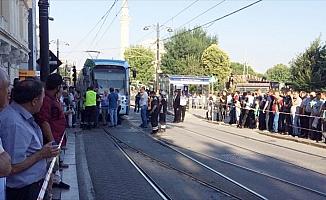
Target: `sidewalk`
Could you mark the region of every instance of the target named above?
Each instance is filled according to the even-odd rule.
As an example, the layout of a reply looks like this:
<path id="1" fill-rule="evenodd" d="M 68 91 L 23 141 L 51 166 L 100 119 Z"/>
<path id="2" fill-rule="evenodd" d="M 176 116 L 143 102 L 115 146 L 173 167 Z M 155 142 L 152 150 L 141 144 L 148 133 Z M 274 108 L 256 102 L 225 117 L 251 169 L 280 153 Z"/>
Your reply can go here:
<path id="1" fill-rule="evenodd" d="M 321 142 L 317 143 L 316 142 L 309 139 L 307 139 L 295 137 L 288 135 L 283 135 L 275 133 L 266 132 L 256 129 L 250 130 L 252 129 L 244 129 L 250 131 L 254 131 L 260 134 L 268 136 L 275 138 L 292 141 L 309 145 L 316 146 L 314 147 L 326 148 L 326 144 Z M 202 109 L 188 109 L 187 112 L 198 118 L 203 119 L 209 122 L 210 123 L 220 124 L 226 126 L 234 126 L 223 122 L 211 121 L 206 120 L 206 110 Z"/>
<path id="2" fill-rule="evenodd" d="M 56 191 L 54 194 L 54 199 L 67 200 L 79 200 L 79 190 L 77 177 L 76 166 L 75 147 L 75 143 L 76 131 L 78 131 L 78 129 L 67 129 L 67 148 L 68 149 L 64 150 L 63 159 L 64 163 L 69 165 L 69 168 L 64 169 L 61 171 L 62 181 L 67 184 L 71 186 L 69 190 L 64 190 L 56 189 Z"/>

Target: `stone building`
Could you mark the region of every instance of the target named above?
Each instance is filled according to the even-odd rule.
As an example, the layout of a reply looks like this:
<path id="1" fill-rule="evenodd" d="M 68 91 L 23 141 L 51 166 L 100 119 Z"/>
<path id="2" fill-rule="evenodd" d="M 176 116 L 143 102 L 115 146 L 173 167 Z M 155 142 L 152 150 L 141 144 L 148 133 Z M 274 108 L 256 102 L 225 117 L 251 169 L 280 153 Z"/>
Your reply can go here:
<path id="1" fill-rule="evenodd" d="M 0 0 L 0 67 L 4 68 L 8 73 L 12 84 L 13 79 L 19 77 L 19 69 L 27 68 L 29 58 L 28 35 L 28 12 L 32 5 L 32 0 Z"/>

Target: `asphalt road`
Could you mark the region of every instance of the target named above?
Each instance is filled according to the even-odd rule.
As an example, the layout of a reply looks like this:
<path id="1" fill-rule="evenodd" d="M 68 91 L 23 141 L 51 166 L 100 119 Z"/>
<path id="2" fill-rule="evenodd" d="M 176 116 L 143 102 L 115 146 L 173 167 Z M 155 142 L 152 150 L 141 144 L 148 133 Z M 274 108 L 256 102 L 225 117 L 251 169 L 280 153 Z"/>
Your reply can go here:
<path id="1" fill-rule="evenodd" d="M 171 199 L 232 199 L 236 197 L 242 199 L 259 199 L 253 194 L 189 159 L 166 146 L 159 143 L 156 139 L 166 142 L 176 149 L 196 159 L 200 162 L 215 170 L 267 199 L 326 199 L 326 150 L 320 148 L 274 138 L 258 134 L 250 130 L 211 124 L 188 114 L 184 123 L 173 124 L 169 122 L 167 131 L 153 136 L 149 134 L 152 130 L 138 128 L 140 117 L 138 113 L 131 113 L 125 119 L 122 126 L 115 128 L 96 129 L 82 132 L 82 138 L 84 143 L 87 162 L 95 194 L 96 199 L 161 199 L 154 190 L 128 161 L 113 143 L 113 136 L 118 139 L 118 143 L 143 171 L 149 175 Z M 171 116 L 167 118 L 171 120 Z"/>

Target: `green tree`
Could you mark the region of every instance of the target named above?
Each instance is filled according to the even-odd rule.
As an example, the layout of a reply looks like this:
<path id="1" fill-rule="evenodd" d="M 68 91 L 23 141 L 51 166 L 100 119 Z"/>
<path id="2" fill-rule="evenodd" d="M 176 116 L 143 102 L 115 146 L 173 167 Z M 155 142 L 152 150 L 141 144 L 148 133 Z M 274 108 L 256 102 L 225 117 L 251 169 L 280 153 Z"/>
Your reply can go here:
<path id="1" fill-rule="evenodd" d="M 244 70 L 245 66 L 246 65 L 236 62 L 231 62 L 230 66 L 232 70 L 232 74 L 235 75 L 243 75 Z M 246 67 L 248 67 L 248 74 L 252 75 L 256 75 L 259 73 L 256 73 L 254 69 L 250 66 L 247 65 Z"/>
<path id="2" fill-rule="evenodd" d="M 217 40 L 216 36 L 210 37 L 203 29 L 199 28 L 191 31 L 184 29 L 178 31 L 170 40 L 165 43 L 166 54 L 162 57 L 161 68 L 164 73 L 168 74 L 191 75 L 201 75 L 204 73 L 202 68 L 200 68 L 201 60 L 201 56 L 204 50 L 212 44 L 217 44 Z"/>
<path id="3" fill-rule="evenodd" d="M 153 64 L 154 60 L 155 57 L 153 52 L 149 49 L 139 46 L 135 46 L 133 47 L 127 48 L 124 53 L 125 58 L 128 62 L 131 67 L 135 67 L 137 71 L 137 78 L 135 78 L 144 84 L 149 84 L 147 83 L 155 78 L 153 76 L 154 72 L 154 68 Z"/>
<path id="4" fill-rule="evenodd" d="M 311 44 L 305 51 L 292 60 L 291 65 L 292 82 L 294 87 L 298 89 L 311 90 L 326 90 L 326 45 L 322 43 L 320 37 L 311 43 Z"/>
<path id="5" fill-rule="evenodd" d="M 286 83 L 289 82 L 291 77 L 291 73 L 290 68 L 283 64 L 278 64 L 274 66 L 266 71 L 266 76 L 268 80 L 277 81 L 282 83 Z"/>
<path id="6" fill-rule="evenodd" d="M 202 60 L 202 67 L 204 70 L 204 75 L 210 76 L 214 76 L 218 81 L 220 87 L 224 86 L 224 84 L 227 78 L 230 74 L 231 73 L 230 62 L 228 55 L 223 51 L 215 44 L 213 44 L 210 46 L 203 52 L 201 60 Z"/>

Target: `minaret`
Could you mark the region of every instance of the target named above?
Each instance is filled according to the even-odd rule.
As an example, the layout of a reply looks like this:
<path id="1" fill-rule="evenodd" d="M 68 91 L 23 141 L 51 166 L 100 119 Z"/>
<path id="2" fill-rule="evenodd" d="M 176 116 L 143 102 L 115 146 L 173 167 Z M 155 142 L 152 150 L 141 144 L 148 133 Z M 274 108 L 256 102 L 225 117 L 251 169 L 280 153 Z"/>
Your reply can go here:
<path id="1" fill-rule="evenodd" d="M 120 21 L 121 32 L 120 39 L 120 59 L 123 59 L 124 61 L 124 53 L 125 49 L 129 46 L 129 15 L 128 0 L 122 0 L 121 18 Z"/>

